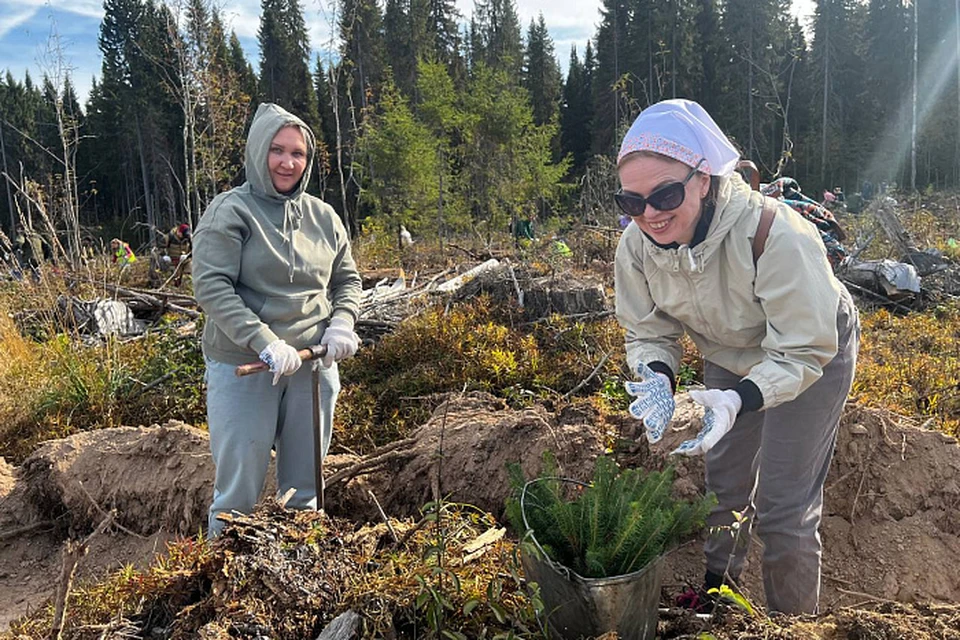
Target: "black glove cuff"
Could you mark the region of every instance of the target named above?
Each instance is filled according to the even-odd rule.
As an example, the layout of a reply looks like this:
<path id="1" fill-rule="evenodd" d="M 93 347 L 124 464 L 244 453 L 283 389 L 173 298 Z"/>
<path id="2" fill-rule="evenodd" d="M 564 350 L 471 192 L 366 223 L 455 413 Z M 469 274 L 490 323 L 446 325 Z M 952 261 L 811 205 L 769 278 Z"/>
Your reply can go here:
<path id="1" fill-rule="evenodd" d="M 762 393 L 757 385 L 747 377 L 738 382 L 734 389 L 741 399 L 742 405 L 738 415 L 753 411 L 757 411 L 763 407 L 764 401 Z"/>

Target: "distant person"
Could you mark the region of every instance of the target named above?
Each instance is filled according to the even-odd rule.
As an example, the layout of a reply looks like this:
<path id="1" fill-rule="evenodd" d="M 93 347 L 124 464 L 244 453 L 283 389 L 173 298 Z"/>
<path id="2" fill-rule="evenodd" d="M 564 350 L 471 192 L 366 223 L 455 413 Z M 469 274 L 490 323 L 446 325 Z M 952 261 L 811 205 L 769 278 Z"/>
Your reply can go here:
<path id="1" fill-rule="evenodd" d="M 158 243 L 161 243 L 161 254 L 159 258 L 159 262 L 162 270 L 175 269 L 175 276 L 172 282 L 173 286 L 181 286 L 184 273 L 189 273 L 191 269 L 192 245 L 192 233 L 189 225 L 185 223 L 175 224 L 168 232 L 158 236 Z"/>
<path id="2" fill-rule="evenodd" d="M 259 497 L 274 448 L 279 495 L 296 489 L 287 506 L 299 509 L 317 509 L 319 489 L 316 485 L 312 368 L 319 367 L 321 454 L 326 455 L 332 435 L 335 404 L 341 386 L 337 363 L 354 355 L 360 343 L 353 329 L 358 314 L 362 282 L 352 257 L 349 237 L 340 218 L 330 205 L 306 193 L 316 152 L 315 135 L 302 120 L 274 104 L 260 104 L 250 127 L 245 151 L 245 183 L 215 197 L 201 218 L 194 235 L 194 292 L 206 315 L 202 345 L 206 365 L 208 430 L 216 470 L 212 504 L 209 509 L 208 536 L 217 536 L 225 525 L 216 516 L 231 512 L 250 513 Z M 269 365 L 272 375 L 235 376 L 235 366 L 258 359 Z M 318 343 L 327 347 L 327 357 L 302 367 L 298 350 Z"/>
<path id="3" fill-rule="evenodd" d="M 762 572 L 768 609 L 791 614 L 816 613 L 820 594 L 821 546 L 818 530 L 822 514 L 824 483 L 833 453 L 841 413 L 853 380 L 859 339 L 858 315 L 849 293 L 834 275 L 818 230 L 791 208 L 757 193 L 735 172 L 740 154 L 699 103 L 674 98 L 642 110 L 622 141 L 617 164 L 621 188 L 615 195 L 617 206 L 635 222 L 622 233 L 615 259 L 616 316 L 625 330 L 626 360 L 637 381 L 626 383 L 627 392 L 636 397 L 629 412 L 641 422 L 651 443 L 659 442 L 670 422 L 683 349 L 679 341 L 687 333 L 704 357 L 704 390 L 689 393 L 704 409 L 703 430 L 673 453 L 705 456 L 706 489 L 716 494 L 718 503 L 706 520 L 709 527 L 731 527 L 735 511 L 748 514 L 738 543 L 728 531 L 709 537 L 705 543 L 706 573 L 701 590 L 692 590 L 685 602 L 695 608 L 728 578 L 738 581 L 750 543 L 750 515 L 755 514 L 757 534 L 763 543 Z"/>
<path id="4" fill-rule="evenodd" d="M 15 236 L 14 245 L 14 254 L 22 269 L 29 270 L 35 282 L 41 281 L 42 265 L 50 250 L 45 248 L 45 243 L 39 234 L 30 230 L 24 230 Z"/>
<path id="5" fill-rule="evenodd" d="M 405 226 L 401 224 L 399 228 L 399 232 L 400 242 L 401 246 L 405 248 L 413 245 L 414 241 L 410 232 Z"/>
<path id="6" fill-rule="evenodd" d="M 861 196 L 864 204 L 868 203 L 873 198 L 874 194 L 874 187 L 872 183 L 868 180 L 864 180 L 861 187 Z"/>
<path id="7" fill-rule="evenodd" d="M 113 238 L 110 243 L 112 255 L 112 263 L 120 265 L 121 269 L 127 268 L 137 261 L 137 257 L 128 243 L 117 238 Z"/>
<path id="8" fill-rule="evenodd" d="M 81 239 L 80 254 L 81 261 L 85 264 L 88 264 L 95 260 L 96 256 L 96 252 L 93 239 L 89 236 L 85 236 Z"/>
<path id="9" fill-rule="evenodd" d="M 837 203 L 845 203 L 845 195 L 840 186 L 836 186 L 833 191 L 834 197 Z"/>
<path id="10" fill-rule="evenodd" d="M 532 218 L 528 216 L 523 216 L 514 220 L 513 225 L 513 234 L 516 248 L 528 248 L 535 239 L 534 228 L 534 223 Z"/>

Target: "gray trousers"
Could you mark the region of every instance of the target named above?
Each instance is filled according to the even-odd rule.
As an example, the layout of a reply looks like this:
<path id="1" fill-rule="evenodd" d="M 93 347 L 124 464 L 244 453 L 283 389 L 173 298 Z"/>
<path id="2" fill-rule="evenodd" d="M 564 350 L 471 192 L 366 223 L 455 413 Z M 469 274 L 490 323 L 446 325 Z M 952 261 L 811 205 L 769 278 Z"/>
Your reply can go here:
<path id="1" fill-rule="evenodd" d="M 207 535 L 212 538 L 220 533 L 224 524 L 216 519 L 217 514 L 227 512 L 249 513 L 257 502 L 264 485 L 272 450 L 276 450 L 278 496 L 295 487 L 296 492 L 287 505 L 292 508 L 317 509 L 311 368 L 318 363 L 305 363 L 293 376 L 281 376 L 276 386 L 272 386 L 273 373 L 266 373 L 237 377 L 234 366 L 206 358 L 207 412 L 211 449 L 216 468 L 213 500 L 209 510 Z M 319 369 L 320 383 L 322 450 L 326 456 L 332 436 L 335 402 L 340 389 L 338 369 L 335 363 L 330 369 Z"/>
<path id="2" fill-rule="evenodd" d="M 762 567 L 765 594 L 769 610 L 790 614 L 817 612 L 820 588 L 821 544 L 818 528 L 821 520 L 824 484 L 834 449 L 840 416 L 854 377 L 860 335 L 858 315 L 848 292 L 843 288 L 837 316 L 839 343 L 838 354 L 824 368 L 822 377 L 794 400 L 764 411 L 747 413 L 739 416 L 733 427 L 706 456 L 706 489 L 716 494 L 719 503 L 708 517 L 708 526 L 730 526 L 734 521 L 733 511 L 755 514 L 756 531 L 763 544 Z M 727 530 L 710 535 L 705 544 L 706 566 L 708 571 L 722 576 L 726 569 L 735 580 L 740 573 L 751 541 L 745 521 L 739 544 Z M 704 367 L 705 384 L 710 388 L 731 389 L 741 377 L 709 362 Z M 754 508 L 748 509 L 755 486 Z"/>

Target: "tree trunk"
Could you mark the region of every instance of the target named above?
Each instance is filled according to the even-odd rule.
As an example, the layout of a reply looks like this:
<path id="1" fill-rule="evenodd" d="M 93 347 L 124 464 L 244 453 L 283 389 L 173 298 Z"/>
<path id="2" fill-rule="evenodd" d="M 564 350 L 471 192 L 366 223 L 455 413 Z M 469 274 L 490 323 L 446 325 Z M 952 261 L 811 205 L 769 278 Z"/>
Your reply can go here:
<path id="1" fill-rule="evenodd" d="M 673 18 L 671 48 L 671 98 L 677 98 L 676 83 L 677 34 L 679 26 L 679 9 L 677 0 L 673 1 Z"/>
<path id="2" fill-rule="evenodd" d="M 69 135 L 65 127 L 62 101 L 58 100 L 56 106 L 57 125 L 63 157 L 64 181 L 64 212 L 63 216 L 67 233 L 67 260 L 72 264 L 74 258 L 79 256 L 80 241 L 79 236 L 79 222 L 74 199 L 74 190 L 73 185 L 75 181 L 74 171 L 72 169 Z M 51 238 L 51 248 L 57 244 Z"/>
<path id="3" fill-rule="evenodd" d="M 954 184 L 960 183 L 960 129 L 955 131 L 957 138 L 957 149 L 954 164 L 953 174 Z M 954 12 L 957 37 L 957 60 L 960 60 L 960 0 L 954 1 Z M 957 66 L 957 126 L 960 128 L 960 63 Z"/>
<path id="4" fill-rule="evenodd" d="M 756 155 L 754 132 L 753 95 L 754 73 L 754 66 L 757 62 L 754 57 L 753 45 L 754 39 L 754 13 L 750 12 L 750 32 L 748 36 L 748 121 L 749 136 L 748 158 L 753 159 Z"/>
<path id="5" fill-rule="evenodd" d="M 343 169 L 343 142 L 341 118 L 339 104 L 339 87 L 338 78 L 333 75 L 331 70 L 330 81 L 332 107 L 334 114 L 334 118 L 336 125 L 336 149 L 337 167 L 341 194 L 342 206 L 342 219 L 351 236 L 355 236 L 356 232 L 349 213 L 347 197 L 347 185 Z"/>
<path id="6" fill-rule="evenodd" d="M 10 218 L 10 238 L 15 237 L 17 227 L 17 223 L 12 193 L 7 180 L 3 180 L 4 189 L 6 193 Z M 4 174 L 9 175 L 3 130 L 3 122 L 0 120 L 0 157 L 2 157 L 2 166 Z"/>
<path id="7" fill-rule="evenodd" d="M 144 191 L 144 201 L 147 211 L 147 222 L 149 230 L 149 241 L 151 245 L 156 245 L 156 221 L 154 213 L 152 196 L 148 174 L 142 132 L 138 113 L 135 113 L 135 122 L 137 137 L 142 182 Z"/>
<path id="8" fill-rule="evenodd" d="M 897 209 L 895 204 L 888 204 L 883 201 L 876 210 L 875 215 L 882 229 L 896 249 L 899 257 L 916 250 L 912 239 L 901 223 L 897 215 Z"/>
<path id="9" fill-rule="evenodd" d="M 911 169 L 910 186 L 911 190 L 916 190 L 916 153 L 917 131 L 917 101 L 918 79 L 918 33 L 919 29 L 918 14 L 918 0 L 913 0 L 914 18 L 913 64 L 912 110 L 911 139 Z"/>
<path id="10" fill-rule="evenodd" d="M 829 92 L 830 80 L 829 76 L 830 72 L 830 19 L 828 15 L 823 15 L 823 21 L 825 26 L 824 45 L 824 65 L 822 130 L 821 153 L 821 164 L 820 179 L 822 185 L 826 185 L 827 147 L 827 143 Z M 821 5 L 826 8 L 830 6 L 828 2 Z"/>

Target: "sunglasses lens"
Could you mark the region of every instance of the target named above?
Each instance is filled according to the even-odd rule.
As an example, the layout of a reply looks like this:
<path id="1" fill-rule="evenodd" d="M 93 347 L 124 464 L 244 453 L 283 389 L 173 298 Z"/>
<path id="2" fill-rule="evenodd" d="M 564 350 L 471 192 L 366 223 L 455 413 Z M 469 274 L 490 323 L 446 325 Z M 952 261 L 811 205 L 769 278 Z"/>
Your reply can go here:
<path id="1" fill-rule="evenodd" d="M 649 196 L 648 200 L 650 205 L 661 211 L 669 211 L 677 208 L 683 203 L 685 194 L 685 188 L 683 183 L 679 182 L 675 182 L 664 187 Z"/>
<path id="2" fill-rule="evenodd" d="M 633 217 L 637 217 L 642 216 L 646 206 L 646 200 L 642 197 L 620 193 L 616 193 L 614 197 L 619 208 L 627 215 Z"/>

